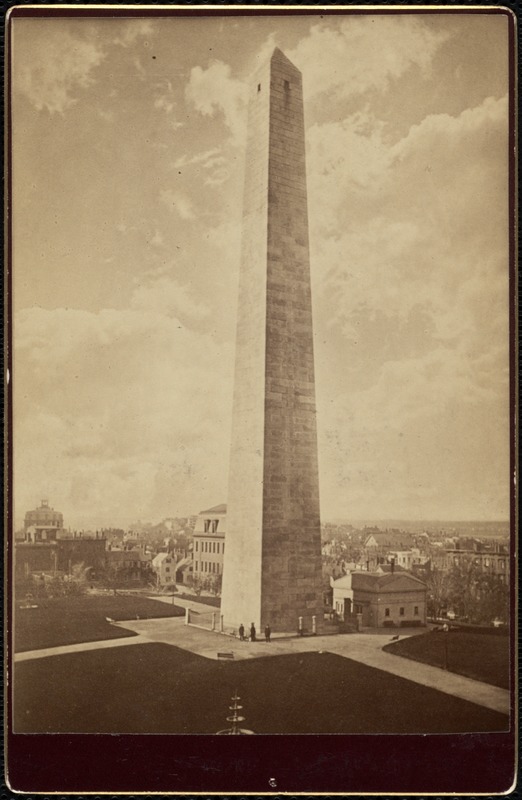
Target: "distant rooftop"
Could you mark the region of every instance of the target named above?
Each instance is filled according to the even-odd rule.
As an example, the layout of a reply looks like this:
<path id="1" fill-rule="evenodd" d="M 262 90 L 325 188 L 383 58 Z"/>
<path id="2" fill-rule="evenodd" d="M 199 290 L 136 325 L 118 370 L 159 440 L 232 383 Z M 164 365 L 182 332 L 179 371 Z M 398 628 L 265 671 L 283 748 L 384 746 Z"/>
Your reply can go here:
<path id="1" fill-rule="evenodd" d="M 213 507 L 199 512 L 200 515 L 207 514 L 225 514 L 227 511 L 227 504 L 220 504 Z"/>

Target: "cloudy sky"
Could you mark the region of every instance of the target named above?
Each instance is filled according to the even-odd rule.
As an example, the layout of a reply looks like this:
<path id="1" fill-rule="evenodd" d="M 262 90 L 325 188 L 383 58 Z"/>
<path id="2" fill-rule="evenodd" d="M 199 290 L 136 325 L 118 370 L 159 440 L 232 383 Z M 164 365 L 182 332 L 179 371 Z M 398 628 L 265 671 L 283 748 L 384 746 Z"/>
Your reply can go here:
<path id="1" fill-rule="evenodd" d="M 509 470 L 508 393 L 507 21 L 503 15 L 369 15 L 208 18 L 125 19 L 121 13 L 115 19 L 17 19 L 13 20 L 14 210 L 14 486 L 16 522 L 44 496 L 65 515 L 65 525 L 93 527 L 191 513 L 226 500 L 230 432 L 246 116 L 246 88 L 251 71 L 279 45 L 301 70 L 304 78 L 322 518 L 492 519 L 508 517 Z"/>

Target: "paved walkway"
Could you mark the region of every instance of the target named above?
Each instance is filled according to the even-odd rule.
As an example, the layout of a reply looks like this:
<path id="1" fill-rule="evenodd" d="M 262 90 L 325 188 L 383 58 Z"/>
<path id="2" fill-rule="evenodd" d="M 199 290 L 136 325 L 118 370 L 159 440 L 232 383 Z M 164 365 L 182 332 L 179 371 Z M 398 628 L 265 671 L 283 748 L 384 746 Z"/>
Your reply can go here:
<path id="1" fill-rule="evenodd" d="M 182 617 L 127 621 L 115 624 L 139 634 L 127 638 L 62 646 L 16 654 L 15 662 L 68 653 L 84 652 L 89 650 L 155 642 L 173 645 L 209 659 L 219 659 L 218 653 L 232 653 L 234 660 L 241 660 L 304 652 L 328 652 L 353 660 L 474 703 L 504 714 L 509 714 L 510 700 L 509 691 L 425 664 L 420 663 L 383 651 L 382 647 L 390 641 L 389 633 L 369 635 L 364 633 L 297 638 L 274 638 L 270 644 L 263 642 L 241 642 L 236 638 L 186 625 Z M 189 602 L 190 607 L 198 610 L 197 606 L 203 606 L 205 612 L 211 607 Z"/>

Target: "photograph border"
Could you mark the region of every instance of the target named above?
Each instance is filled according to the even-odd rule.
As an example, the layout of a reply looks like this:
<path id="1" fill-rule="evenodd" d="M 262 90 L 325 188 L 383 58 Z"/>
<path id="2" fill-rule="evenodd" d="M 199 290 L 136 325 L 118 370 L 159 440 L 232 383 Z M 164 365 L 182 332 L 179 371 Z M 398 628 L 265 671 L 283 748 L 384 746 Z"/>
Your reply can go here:
<path id="1" fill-rule="evenodd" d="M 383 795 L 503 795 L 511 793 L 516 783 L 518 754 L 517 615 L 517 563 L 515 558 L 518 515 L 515 480 L 511 488 L 510 504 L 511 566 L 511 708 L 509 733 L 319 735 L 266 734 L 235 739 L 212 735 L 106 734 L 14 734 L 13 711 L 9 696 L 12 685 L 13 654 L 10 642 L 13 607 L 13 544 L 10 533 L 13 523 L 12 387 L 8 377 L 3 379 L 6 402 L 4 447 L 5 463 L 4 609 L 5 762 L 6 786 L 13 792 L 26 794 L 199 795 Z M 509 22 L 509 239 L 510 420 L 511 476 L 518 472 L 517 295 L 517 139 L 517 56 L 518 18 L 508 5 L 390 5 L 270 5 L 236 4 L 219 5 L 81 4 L 56 4 L 11 5 L 5 20 L 5 187 L 5 364 L 7 377 L 12 373 L 12 181 L 11 56 L 13 19 L 118 16 L 141 17 L 269 15 L 412 14 L 504 14 Z"/>

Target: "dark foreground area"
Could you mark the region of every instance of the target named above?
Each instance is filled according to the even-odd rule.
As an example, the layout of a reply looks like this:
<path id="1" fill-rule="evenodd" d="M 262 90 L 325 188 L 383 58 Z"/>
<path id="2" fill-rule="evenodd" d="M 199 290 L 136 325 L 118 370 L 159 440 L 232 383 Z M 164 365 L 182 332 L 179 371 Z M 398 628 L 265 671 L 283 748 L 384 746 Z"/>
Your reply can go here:
<path id="1" fill-rule="evenodd" d="M 34 601 L 36 608 L 20 608 L 20 602 L 15 605 L 15 623 L 14 628 L 15 652 L 20 652 L 77 643 L 120 638 L 136 635 L 132 632 L 112 625 L 107 621 L 107 617 L 116 621 L 181 616 L 185 614 L 184 609 L 165 603 L 138 596 L 128 595 L 81 595 L 71 597 L 38 599 Z"/>
<path id="2" fill-rule="evenodd" d="M 508 730 L 508 717 L 479 706 L 333 654 L 315 653 L 288 655 L 237 662 L 212 661 L 168 645 L 151 643 L 42 658 L 15 664 L 14 680 L 14 730 L 18 733 L 214 733 L 228 726 L 225 719 L 229 712 L 230 698 L 237 689 L 246 719 L 243 725 L 259 733 L 449 733 Z"/>
<path id="3" fill-rule="evenodd" d="M 479 634 L 456 631 L 444 632 L 432 632 L 412 637 L 384 646 L 385 651 L 420 662 L 443 668 L 447 665 L 447 670 L 503 688 L 509 689 L 509 637 L 489 634 Z"/>

